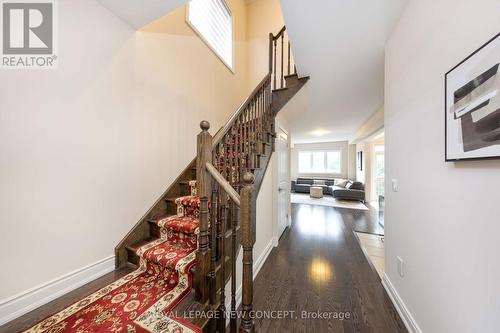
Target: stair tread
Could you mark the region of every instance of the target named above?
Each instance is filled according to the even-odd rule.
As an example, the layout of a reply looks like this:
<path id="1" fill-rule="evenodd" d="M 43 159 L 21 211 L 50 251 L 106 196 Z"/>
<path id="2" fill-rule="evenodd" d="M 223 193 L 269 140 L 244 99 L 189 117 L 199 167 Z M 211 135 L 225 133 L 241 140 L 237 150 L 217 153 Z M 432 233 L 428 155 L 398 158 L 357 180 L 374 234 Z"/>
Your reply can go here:
<path id="1" fill-rule="evenodd" d="M 231 237 L 232 233 L 232 230 L 230 229 L 226 231 L 225 238 Z M 236 228 L 237 233 L 240 229 L 240 225 L 239 224 Z"/>
<path id="2" fill-rule="evenodd" d="M 176 270 L 177 266 L 177 263 L 194 251 L 195 251 L 195 248 L 186 247 L 184 243 L 175 243 L 170 240 L 166 239 L 157 239 L 157 244 L 148 249 L 144 251 L 140 256 L 148 261 L 156 264 L 160 266 L 165 267 L 172 270 Z"/>
<path id="3" fill-rule="evenodd" d="M 179 216 L 176 214 L 169 214 L 171 215 L 166 215 L 159 217 L 155 219 L 148 219 L 148 222 L 157 226 L 160 228 L 167 228 L 173 230 L 177 232 L 181 232 L 187 234 L 194 233 L 199 226 L 199 219 L 193 216 Z"/>
<path id="4" fill-rule="evenodd" d="M 156 224 L 158 220 L 166 218 L 177 215 L 175 214 L 168 214 L 164 215 L 154 218 L 147 219 L 147 222 L 151 223 Z"/>
<path id="5" fill-rule="evenodd" d="M 148 243 L 157 239 L 159 238 L 148 237 L 150 238 L 148 238 L 140 241 L 133 244 L 129 245 L 126 246 L 127 249 L 135 252 L 138 248 Z"/>
<path id="6" fill-rule="evenodd" d="M 222 268 L 222 264 L 220 258 L 219 259 L 215 267 L 215 271 L 216 273 L 220 271 Z M 225 267 L 226 271 L 229 266 L 227 266 L 231 259 L 229 255 L 225 256 Z"/>
<path id="7" fill-rule="evenodd" d="M 194 291 L 192 291 L 176 306 L 175 311 L 178 313 L 188 313 L 192 311 L 195 313 L 202 313 L 212 311 L 214 307 L 206 303 L 201 303 L 196 300 Z M 203 330 L 210 321 L 211 320 L 209 315 L 201 315 L 197 316 L 189 316 L 183 319 L 199 327 Z"/>
<path id="8" fill-rule="evenodd" d="M 184 196 L 169 197 L 164 200 L 170 202 L 175 203 L 176 199 L 180 198 L 195 197 L 197 196 L 186 195 Z"/>

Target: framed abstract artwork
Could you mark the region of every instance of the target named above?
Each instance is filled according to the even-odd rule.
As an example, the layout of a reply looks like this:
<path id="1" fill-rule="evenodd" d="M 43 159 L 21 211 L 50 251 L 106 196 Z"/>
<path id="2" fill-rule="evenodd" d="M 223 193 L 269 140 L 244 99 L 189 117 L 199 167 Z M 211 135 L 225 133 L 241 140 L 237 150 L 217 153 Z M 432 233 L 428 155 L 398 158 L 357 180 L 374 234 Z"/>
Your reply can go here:
<path id="1" fill-rule="evenodd" d="M 500 37 L 500 33 L 493 38 L 445 74 L 445 161 L 451 161 L 500 158 Z"/>

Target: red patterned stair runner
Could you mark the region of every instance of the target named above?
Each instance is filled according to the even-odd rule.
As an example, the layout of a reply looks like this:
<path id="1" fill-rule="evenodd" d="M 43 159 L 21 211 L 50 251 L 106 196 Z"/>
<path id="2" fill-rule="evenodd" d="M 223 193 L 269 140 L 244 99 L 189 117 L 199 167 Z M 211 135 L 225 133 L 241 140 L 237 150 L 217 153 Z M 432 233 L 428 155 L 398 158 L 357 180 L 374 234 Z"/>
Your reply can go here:
<path id="1" fill-rule="evenodd" d="M 172 332 L 179 333 L 202 332 L 199 328 L 180 318 L 172 316 L 171 312 L 174 308 L 192 288 L 191 268 L 194 264 L 199 228 L 199 199 L 196 195 L 195 181 L 190 181 L 191 195 L 177 198 L 177 215 L 158 219 L 156 222 L 160 229 L 160 238 L 152 241 L 138 248 L 136 252 L 140 259 L 139 268 L 59 312 L 43 320 L 25 332 L 36 333 L 42 332 L 47 333 L 74 332 L 78 333 L 97 332 L 143 333 L 141 332 L 167 333 Z"/>

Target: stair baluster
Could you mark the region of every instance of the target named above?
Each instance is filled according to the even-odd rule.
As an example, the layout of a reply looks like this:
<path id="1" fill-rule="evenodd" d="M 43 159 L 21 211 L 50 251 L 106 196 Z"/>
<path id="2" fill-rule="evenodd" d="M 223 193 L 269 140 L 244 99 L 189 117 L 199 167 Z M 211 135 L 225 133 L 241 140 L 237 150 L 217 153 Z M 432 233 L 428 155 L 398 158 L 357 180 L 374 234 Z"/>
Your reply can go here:
<path id="1" fill-rule="evenodd" d="M 283 72 L 284 64 L 284 34 L 281 34 L 281 69 L 280 74 L 281 80 L 281 86 L 283 89 L 284 85 L 284 70 Z"/>
<path id="2" fill-rule="evenodd" d="M 273 90 L 286 88 L 286 77 L 292 75 L 296 74 L 296 68 L 291 50 L 291 47 L 285 25 L 276 35 L 270 34 L 270 54 L 269 56 L 270 60 L 269 64 L 273 79 Z M 294 73 L 290 73 L 293 66 Z M 285 70 L 285 61 L 286 63 L 286 73 Z M 286 54 L 286 61 L 285 58 L 285 52 Z"/>
<path id="3" fill-rule="evenodd" d="M 288 42 L 288 47 L 287 58 L 288 56 L 287 63 L 287 75 L 288 75 L 292 74 L 290 72 L 290 54 L 291 48 L 289 40 Z"/>

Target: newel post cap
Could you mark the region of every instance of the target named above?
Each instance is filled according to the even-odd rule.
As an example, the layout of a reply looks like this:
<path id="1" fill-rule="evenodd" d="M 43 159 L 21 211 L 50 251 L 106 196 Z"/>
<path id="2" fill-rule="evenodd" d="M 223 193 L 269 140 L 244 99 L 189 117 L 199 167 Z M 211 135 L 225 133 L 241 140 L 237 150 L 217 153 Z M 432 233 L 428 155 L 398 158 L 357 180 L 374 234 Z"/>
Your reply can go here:
<path id="1" fill-rule="evenodd" d="M 210 127 L 210 123 L 208 121 L 204 120 L 200 122 L 200 128 L 204 131 L 208 131 L 208 130 Z"/>
<path id="2" fill-rule="evenodd" d="M 253 184 L 254 180 L 254 175 L 252 173 L 248 172 L 246 172 L 243 177 L 243 180 L 246 185 L 250 185 Z"/>

